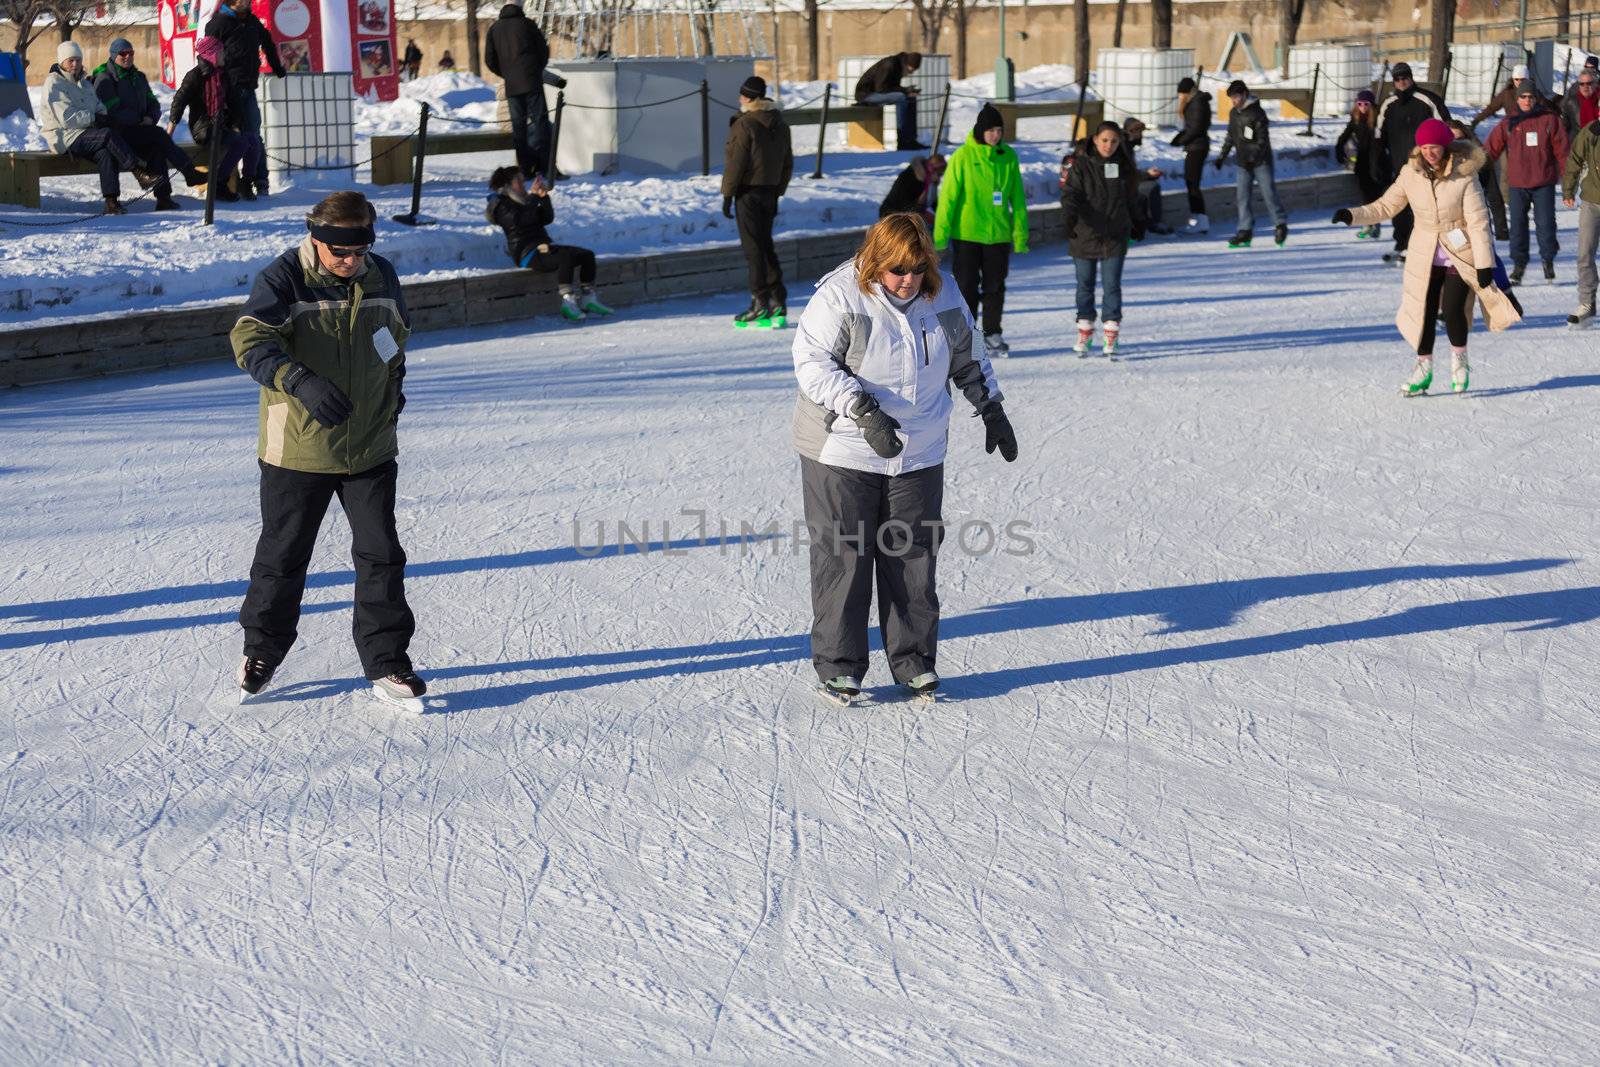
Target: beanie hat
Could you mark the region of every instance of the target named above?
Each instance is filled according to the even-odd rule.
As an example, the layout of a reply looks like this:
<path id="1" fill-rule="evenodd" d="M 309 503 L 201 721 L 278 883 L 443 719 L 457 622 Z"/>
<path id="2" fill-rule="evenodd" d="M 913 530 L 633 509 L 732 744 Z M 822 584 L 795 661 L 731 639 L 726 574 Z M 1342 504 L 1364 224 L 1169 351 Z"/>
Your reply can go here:
<path id="1" fill-rule="evenodd" d="M 1524 78 L 1516 83 L 1516 96 L 1528 95 L 1538 97 L 1538 91 L 1536 85 L 1529 79 Z"/>
<path id="2" fill-rule="evenodd" d="M 979 112 L 974 127 L 974 132 L 977 138 L 981 140 L 986 130 L 994 128 L 1004 128 L 1004 122 L 1000 112 L 990 103 L 985 103 Z"/>
<path id="3" fill-rule="evenodd" d="M 127 39 L 118 37 L 109 44 L 108 53 L 110 57 L 115 58 L 119 53 L 135 51 L 132 45 Z"/>
<path id="4" fill-rule="evenodd" d="M 1228 85 L 1226 93 L 1229 96 L 1239 95 L 1244 96 L 1249 96 L 1248 86 L 1241 80 L 1235 79 Z"/>
<path id="5" fill-rule="evenodd" d="M 1375 95 L 1371 90 L 1363 89 L 1356 94 L 1356 103 L 1361 103 L 1374 104 L 1376 101 Z"/>
<path id="6" fill-rule="evenodd" d="M 1177 86 L 1177 92 L 1182 93 L 1194 92 L 1197 87 L 1195 80 L 1191 77 L 1185 76 L 1178 81 Z"/>
<path id="7" fill-rule="evenodd" d="M 1586 57 L 1584 65 L 1587 68 L 1593 69 L 1600 68 L 1600 57 L 1591 55 Z"/>
<path id="8" fill-rule="evenodd" d="M 1413 79 L 1413 73 L 1411 68 L 1408 63 L 1402 61 L 1394 64 L 1391 68 L 1391 80 L 1408 79 Z"/>
<path id="9" fill-rule="evenodd" d="M 1141 135 L 1147 127 L 1142 121 L 1135 117 L 1129 117 L 1124 120 L 1123 127 L 1125 136 L 1131 139 L 1135 136 Z"/>
<path id="10" fill-rule="evenodd" d="M 82 47 L 75 41 L 68 40 L 60 43 L 57 48 L 56 53 L 57 62 L 60 63 L 72 58 L 83 59 Z"/>
<path id="11" fill-rule="evenodd" d="M 1513 81 L 1521 81 L 1527 79 L 1529 75 L 1529 71 L 1527 66 L 1523 64 L 1517 64 L 1512 68 L 1511 75 Z"/>
<path id="12" fill-rule="evenodd" d="M 1431 118 L 1426 120 L 1419 126 L 1415 135 L 1415 142 L 1417 146 L 1435 145 L 1442 147 L 1448 146 L 1456 139 L 1454 133 L 1444 121 L 1436 118 Z"/>
<path id="13" fill-rule="evenodd" d="M 195 50 L 198 57 L 216 65 L 220 64 L 224 51 L 222 42 L 219 38 L 207 35 L 199 38 L 196 44 Z"/>
<path id="14" fill-rule="evenodd" d="M 767 83 L 760 76 L 751 76 L 742 83 L 739 94 L 757 100 L 765 98 L 767 90 Z"/>

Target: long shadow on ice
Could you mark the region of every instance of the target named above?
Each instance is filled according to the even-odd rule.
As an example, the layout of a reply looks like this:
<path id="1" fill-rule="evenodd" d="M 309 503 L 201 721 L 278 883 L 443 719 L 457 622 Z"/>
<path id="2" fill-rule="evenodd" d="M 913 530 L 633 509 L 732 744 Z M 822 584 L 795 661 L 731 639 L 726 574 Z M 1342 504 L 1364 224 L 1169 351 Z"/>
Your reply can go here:
<path id="1" fill-rule="evenodd" d="M 1013 601 L 942 620 L 942 638 L 988 636 L 1124 617 L 1155 616 L 1163 623 L 1154 636 L 1215 629 L 1231 626 L 1243 611 L 1267 601 L 1326 594 L 1399 582 L 1497 576 L 1549 569 L 1571 562 L 1558 559 L 1530 559 L 1481 564 L 1423 565 L 1227 581 L 1164 588 Z M 1414 618 L 1426 629 L 1448 629 L 1501 621 L 1550 620 L 1550 626 L 1600 617 L 1600 598 L 1593 589 L 1449 603 L 1358 623 L 1339 623 L 1290 633 L 1019 669 L 957 680 L 959 693 L 1002 693 L 1020 685 L 1293 649 L 1308 644 L 1388 635 L 1394 620 Z M 632 681 L 701 674 L 805 660 L 809 654 L 809 634 L 796 634 L 708 643 L 619 650 L 440 668 L 427 673 L 438 681 L 541 671 L 568 671 L 560 677 L 494 684 L 480 689 L 443 693 L 435 706 L 451 711 L 511 706 L 536 696 Z M 594 667 L 624 668 L 588 674 L 571 673 Z M 875 627 L 870 633 L 873 649 L 882 647 Z"/>
<path id="2" fill-rule="evenodd" d="M 414 579 L 516 569 L 544 565 L 703 548 L 726 548 L 765 542 L 781 535 L 766 533 L 653 541 L 642 544 L 625 541 L 547 548 L 514 553 L 407 564 L 407 579 Z M 101 617 L 151 607 L 223 599 L 236 600 L 243 597 L 248 585 L 246 580 L 230 580 L 29 603 L 0 605 L 0 620 L 37 623 Z M 119 636 L 224 622 L 237 616 L 232 613 L 153 619 L 99 621 L 61 629 L 0 633 L 0 650 L 72 640 Z M 352 569 L 308 574 L 307 590 L 351 586 L 355 580 Z M 351 606 L 349 600 L 319 607 L 319 611 Z"/>
<path id="3" fill-rule="evenodd" d="M 1473 400 L 1542 391 L 1575 388 L 1584 388 L 1600 386 L 1600 375 L 1572 375 L 1549 378 L 1537 383 L 1527 385 L 1477 390 L 1468 394 Z"/>

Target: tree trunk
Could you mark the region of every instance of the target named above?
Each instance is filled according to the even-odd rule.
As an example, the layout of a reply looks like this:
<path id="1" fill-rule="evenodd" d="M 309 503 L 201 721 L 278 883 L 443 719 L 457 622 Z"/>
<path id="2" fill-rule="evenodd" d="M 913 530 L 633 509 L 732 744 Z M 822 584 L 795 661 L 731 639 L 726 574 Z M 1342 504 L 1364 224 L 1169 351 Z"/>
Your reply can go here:
<path id="1" fill-rule="evenodd" d="M 1571 0 L 1555 0 L 1554 4 L 1557 21 L 1556 35 L 1558 39 L 1564 39 L 1568 37 L 1570 32 Z"/>
<path id="2" fill-rule="evenodd" d="M 1287 72 L 1288 66 L 1289 50 L 1296 42 L 1306 0 L 1281 0 L 1280 12 L 1279 59 L 1282 69 Z M 1443 0 L 1448 3 L 1454 0 Z"/>
<path id="3" fill-rule="evenodd" d="M 1127 0 L 1117 0 L 1113 37 L 1113 48 L 1122 48 L 1124 24 L 1127 4 Z"/>
<path id="4" fill-rule="evenodd" d="M 33 31 L 34 17 L 30 15 L 16 23 L 16 50 L 19 54 L 25 71 L 28 63 L 27 57 L 30 44 L 40 33 Z"/>
<path id="5" fill-rule="evenodd" d="M 1081 87 L 1088 85 L 1091 61 L 1090 54 L 1089 5 L 1088 0 L 1075 0 L 1074 6 L 1075 14 L 1075 72 L 1077 84 Z"/>
<path id="6" fill-rule="evenodd" d="M 1152 27 L 1151 42 L 1153 47 L 1160 49 L 1170 49 L 1172 44 L 1173 0 L 1151 0 L 1151 11 Z"/>
<path id="7" fill-rule="evenodd" d="M 805 12 L 807 24 L 808 80 L 813 81 L 819 80 L 819 23 L 818 0 L 805 0 Z"/>
<path id="8" fill-rule="evenodd" d="M 466 14 L 465 27 L 468 68 L 472 74 L 482 77 L 482 67 L 480 54 L 479 29 L 477 6 L 478 0 L 466 0 Z"/>
<path id="9" fill-rule="evenodd" d="M 961 79 L 968 77 L 968 20 L 966 0 L 956 0 L 956 24 L 957 28 L 956 51 L 956 78 Z"/>
<path id="10" fill-rule="evenodd" d="M 1443 83 L 1449 43 L 1451 37 L 1455 0 L 1431 0 L 1431 13 L 1429 63 L 1429 80 L 1435 83 Z"/>

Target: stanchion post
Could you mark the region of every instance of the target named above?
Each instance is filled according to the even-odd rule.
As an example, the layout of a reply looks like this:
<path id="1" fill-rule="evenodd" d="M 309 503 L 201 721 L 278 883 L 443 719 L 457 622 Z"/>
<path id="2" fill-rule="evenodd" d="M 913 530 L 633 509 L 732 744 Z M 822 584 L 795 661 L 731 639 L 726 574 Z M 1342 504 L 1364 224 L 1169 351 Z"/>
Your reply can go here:
<path id="1" fill-rule="evenodd" d="M 825 86 L 820 117 L 815 166 L 811 177 L 813 180 L 822 179 L 825 145 L 831 98 L 832 85 L 830 81 Z"/>
<path id="2" fill-rule="evenodd" d="M 420 104 L 420 119 L 414 151 L 414 166 L 411 210 L 407 214 L 393 216 L 393 220 L 402 224 L 412 226 L 431 225 L 435 220 L 420 215 L 420 204 L 426 152 L 428 122 L 431 109 L 429 104 L 425 101 Z"/>
<path id="3" fill-rule="evenodd" d="M 1313 136 L 1313 124 L 1316 111 L 1317 97 L 1320 79 L 1320 62 L 1314 66 L 1311 97 L 1307 112 L 1306 128 L 1302 136 L 1309 137 Z"/>
<path id="4" fill-rule="evenodd" d="M 1504 65 L 1504 56 L 1503 49 L 1501 54 L 1497 59 L 1495 70 L 1490 85 L 1490 96 L 1489 100 L 1485 102 L 1486 105 L 1493 100 L 1499 91 L 1499 78 Z"/>
<path id="5" fill-rule="evenodd" d="M 217 169 L 220 138 L 220 123 L 214 123 L 208 146 L 208 165 L 204 220 L 204 225 L 209 226 L 213 225 L 214 217 L 216 184 L 219 179 Z"/>
<path id="6" fill-rule="evenodd" d="M 548 151 L 547 170 L 546 177 L 549 184 L 553 186 L 561 172 L 557 164 L 559 145 L 565 105 L 564 90 L 558 90 L 551 140 Z"/>
<path id="7" fill-rule="evenodd" d="M 929 155 L 929 159 L 938 154 L 941 147 L 946 125 L 951 94 L 951 85 L 946 81 L 940 113 Z"/>
<path id="8" fill-rule="evenodd" d="M 701 108 L 702 176 L 708 176 L 710 171 L 710 138 L 709 115 L 709 85 L 707 80 L 703 79 L 700 88 Z"/>

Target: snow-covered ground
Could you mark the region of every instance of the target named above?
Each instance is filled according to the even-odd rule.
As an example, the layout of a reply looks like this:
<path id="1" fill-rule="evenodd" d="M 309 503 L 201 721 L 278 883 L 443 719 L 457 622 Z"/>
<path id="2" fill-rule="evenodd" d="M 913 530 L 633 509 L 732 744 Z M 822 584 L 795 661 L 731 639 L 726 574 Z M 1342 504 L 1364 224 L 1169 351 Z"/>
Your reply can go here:
<path id="1" fill-rule="evenodd" d="M 301 642 L 260 704 L 232 706 L 238 610 L 256 530 L 255 387 L 227 364 L 0 393 L 0 724 L 0 1041 L 8 1065 L 71 1062 L 567 1063 L 1591 1063 L 1600 1041 L 1600 825 L 1596 394 L 1592 336 L 1561 332 L 1571 288 L 1526 287 L 1527 326 L 1474 340 L 1474 393 L 1403 402 L 1396 392 L 1410 362 L 1391 325 L 1399 279 L 1349 234 L 1298 216 L 1290 247 L 1237 253 L 1170 242 L 1135 248 L 1127 268 L 1127 362 L 1062 358 L 1072 270 L 1057 249 L 1015 263 L 1005 328 L 1018 356 L 998 367 L 1023 449 L 1014 466 L 983 454 L 977 421 L 955 417 L 945 508 L 952 523 L 1031 523 L 1031 554 L 949 544 L 940 561 L 949 703 L 922 710 L 899 700 L 875 661 L 875 707 L 842 711 L 810 696 L 806 563 L 786 533 L 801 507 L 788 426 L 794 391 L 786 336 L 728 329 L 740 295 L 660 304 L 577 328 L 525 323 L 420 336 L 411 350 L 399 513 L 420 629 L 413 651 L 435 688 L 422 719 L 392 714 L 363 694 L 349 635 L 350 568 L 344 520 L 332 518 L 314 561 Z M 648 525 L 649 552 L 580 552 L 584 547 Z M 684 511 L 707 513 L 709 545 Z"/>
<path id="2" fill-rule="evenodd" d="M 198 200 L 178 194 L 196 209 L 180 214 L 153 214 L 148 197 L 130 204 L 130 214 L 52 228 L 0 225 L 8 254 L 0 260 L 0 328 L 201 302 L 242 299 L 256 270 L 304 235 L 304 213 L 341 178 L 322 177 L 278 188 L 266 202 L 218 206 L 216 226 L 203 226 Z M 558 188 L 556 236 L 607 254 L 633 254 L 737 242 L 736 230 L 720 213 L 720 172 L 707 177 L 578 176 Z M 486 176 L 508 158 L 486 154 L 429 157 L 422 209 L 439 223 L 416 230 L 388 221 L 410 208 L 410 186 L 364 187 L 379 209 L 381 246 L 407 278 L 418 280 L 508 268 L 500 232 L 483 218 Z M 883 195 L 909 158 L 908 153 L 846 151 L 843 128 L 833 126 L 824 179 L 811 181 L 817 127 L 795 127 L 796 177 L 784 201 L 778 227 L 783 235 L 828 232 L 871 224 Z M 414 130 L 421 99 L 435 108 L 430 131 L 450 130 L 452 116 L 478 123 L 495 118 L 494 88 L 468 73 L 437 74 L 403 85 L 401 101 L 359 105 L 357 159 L 369 159 L 371 135 Z M 1067 119 L 1029 119 L 1021 122 L 1019 152 L 1031 202 L 1054 203 Z M 0 205 L 0 218 L 48 224 L 99 210 L 97 177 L 46 179 L 38 212 Z M 1343 125 L 1332 120 L 1318 123 L 1312 138 L 1298 136 L 1303 127 L 1285 123 L 1278 138 L 1279 178 L 1331 169 L 1326 149 Z M 955 138 L 964 138 L 993 79 L 991 74 L 956 83 L 949 125 Z M 1018 89 L 1040 100 L 1073 95 L 1071 67 L 1051 66 L 1019 74 Z M 1170 183 L 1181 187 L 1182 155 L 1158 131 L 1149 133 L 1140 161 L 1167 171 Z M 20 131 L 15 120 L 0 132 L 15 147 L 44 147 L 34 125 Z M 792 106 L 820 94 L 820 83 L 790 86 L 785 97 Z M 1208 170 L 1208 180 L 1232 182 L 1232 165 L 1221 175 Z M 130 198 L 139 191 L 130 176 L 123 183 Z M 1220 146 L 1226 127 L 1218 123 L 1212 137 Z M 362 166 L 356 176 L 364 184 L 371 171 Z"/>

